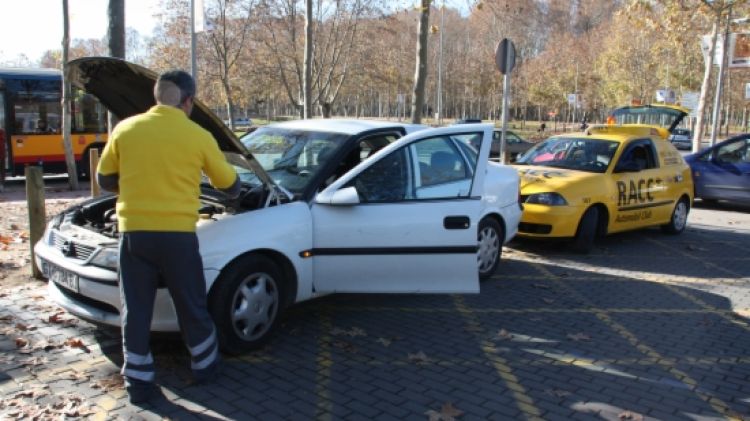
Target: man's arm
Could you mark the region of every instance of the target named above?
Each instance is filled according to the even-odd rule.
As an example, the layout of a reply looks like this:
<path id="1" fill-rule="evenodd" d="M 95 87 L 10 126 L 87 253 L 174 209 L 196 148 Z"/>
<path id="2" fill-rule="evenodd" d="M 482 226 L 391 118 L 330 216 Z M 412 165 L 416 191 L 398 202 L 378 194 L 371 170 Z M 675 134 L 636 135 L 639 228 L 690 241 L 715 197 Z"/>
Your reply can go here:
<path id="1" fill-rule="evenodd" d="M 119 156 L 116 145 L 116 137 L 114 133 L 112 137 L 106 144 L 102 153 L 102 156 L 98 164 L 96 174 L 96 180 L 102 189 L 116 193 L 119 192 Z"/>
<path id="2" fill-rule="evenodd" d="M 209 178 L 212 185 L 234 199 L 238 197 L 241 191 L 241 185 L 240 180 L 234 169 L 226 160 L 213 137 L 209 137 L 210 140 L 206 142 L 203 169 L 205 173 Z"/>
<path id="3" fill-rule="evenodd" d="M 119 193 L 119 174 L 104 175 L 97 171 L 96 178 L 97 182 L 102 189 L 112 192 Z"/>

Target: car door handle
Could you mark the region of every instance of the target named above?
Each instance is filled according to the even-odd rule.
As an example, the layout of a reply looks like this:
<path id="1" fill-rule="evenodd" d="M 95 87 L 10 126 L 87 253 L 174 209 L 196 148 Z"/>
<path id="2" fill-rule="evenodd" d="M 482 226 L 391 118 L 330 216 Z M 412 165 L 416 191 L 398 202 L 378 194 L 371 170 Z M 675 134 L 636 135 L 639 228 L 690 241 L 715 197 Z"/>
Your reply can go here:
<path id="1" fill-rule="evenodd" d="M 447 216 L 444 220 L 444 228 L 449 230 L 462 229 L 469 229 L 471 225 L 469 216 Z"/>

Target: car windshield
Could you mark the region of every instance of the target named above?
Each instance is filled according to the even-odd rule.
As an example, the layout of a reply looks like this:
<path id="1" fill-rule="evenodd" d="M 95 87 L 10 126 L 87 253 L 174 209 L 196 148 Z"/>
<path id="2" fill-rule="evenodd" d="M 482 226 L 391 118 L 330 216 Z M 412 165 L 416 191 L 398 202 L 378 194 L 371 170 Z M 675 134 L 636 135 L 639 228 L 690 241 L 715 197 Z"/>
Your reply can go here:
<path id="1" fill-rule="evenodd" d="M 244 136 L 240 139 L 244 145 L 273 180 L 277 184 L 297 196 L 303 193 L 308 185 L 341 145 L 345 142 L 348 136 L 343 134 L 271 127 L 264 127 Z"/>
<path id="2" fill-rule="evenodd" d="M 606 171 L 619 145 L 618 142 L 589 138 L 579 138 L 563 137 L 561 138 L 551 138 L 534 146 L 516 160 L 516 164 L 525 165 L 535 165 L 602 173 Z"/>

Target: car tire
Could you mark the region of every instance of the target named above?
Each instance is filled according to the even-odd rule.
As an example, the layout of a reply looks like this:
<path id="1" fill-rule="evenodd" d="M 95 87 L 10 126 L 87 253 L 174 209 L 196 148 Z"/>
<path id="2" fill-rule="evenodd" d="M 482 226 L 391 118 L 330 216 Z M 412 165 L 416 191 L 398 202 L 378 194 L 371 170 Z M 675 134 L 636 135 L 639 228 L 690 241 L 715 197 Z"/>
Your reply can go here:
<path id="1" fill-rule="evenodd" d="M 274 261 L 262 255 L 248 255 L 232 263 L 225 269 L 210 293 L 208 303 L 209 311 L 217 327 L 220 349 L 229 354 L 237 355 L 259 348 L 269 340 L 278 323 L 283 308 L 288 287 L 282 271 Z"/>
<path id="2" fill-rule="evenodd" d="M 485 280 L 492 276 L 496 271 L 501 259 L 503 242 L 505 237 L 503 227 L 494 218 L 488 217 L 481 220 L 478 228 L 477 235 L 478 246 L 477 253 L 477 261 L 480 280 Z"/>
<path id="3" fill-rule="evenodd" d="M 688 214 L 690 209 L 690 206 L 687 199 L 683 197 L 677 203 L 674 208 L 669 222 L 661 226 L 661 229 L 664 233 L 674 235 L 680 234 L 686 228 Z"/>
<path id="4" fill-rule="evenodd" d="M 591 206 L 583 215 L 581 219 L 575 236 L 573 242 L 573 250 L 578 253 L 587 254 L 593 249 L 594 243 L 596 237 L 599 218 L 599 212 L 597 208 Z"/>

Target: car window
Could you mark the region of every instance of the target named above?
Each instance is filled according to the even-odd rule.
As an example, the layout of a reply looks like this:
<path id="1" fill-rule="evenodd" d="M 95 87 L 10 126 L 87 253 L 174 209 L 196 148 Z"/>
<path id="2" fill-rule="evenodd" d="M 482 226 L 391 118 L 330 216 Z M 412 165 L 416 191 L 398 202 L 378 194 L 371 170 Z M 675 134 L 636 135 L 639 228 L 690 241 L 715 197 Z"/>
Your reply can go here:
<path id="1" fill-rule="evenodd" d="M 400 148 L 381 159 L 354 178 L 347 186 L 354 186 L 357 190 L 361 203 L 397 202 L 409 199 L 408 188 L 412 176 L 409 171 L 407 148 Z"/>
<path id="2" fill-rule="evenodd" d="M 334 133 L 288 129 L 273 127 L 263 127 L 245 136 L 241 140 L 255 158 L 276 183 L 295 194 L 301 194 L 329 160 L 333 158 L 347 139 L 347 135 Z"/>
<path id="3" fill-rule="evenodd" d="M 750 139 L 745 140 L 740 140 L 723 145 L 717 148 L 715 154 L 715 158 L 718 162 L 735 164 L 740 163 L 750 163 L 750 149 L 748 146 Z"/>
<path id="4" fill-rule="evenodd" d="M 407 200 L 446 198 L 464 198 L 469 196 L 477 159 L 477 151 L 472 145 L 478 135 L 481 140 L 481 133 L 450 136 L 440 136 L 419 140 L 392 152 L 365 170 L 346 185 L 356 187 L 361 203 L 395 202 Z"/>
<path id="5" fill-rule="evenodd" d="M 583 138 L 561 137 L 554 137 L 537 144 L 518 158 L 515 164 L 524 165 L 535 165 L 602 173 L 606 171 L 619 145 L 618 142 L 604 140 L 587 137 Z"/>
<path id="6" fill-rule="evenodd" d="M 617 166 L 621 166 L 629 162 L 633 163 L 641 170 L 656 168 L 658 167 L 658 161 L 655 154 L 653 146 L 650 140 L 638 140 L 628 145 L 622 154 Z"/>

